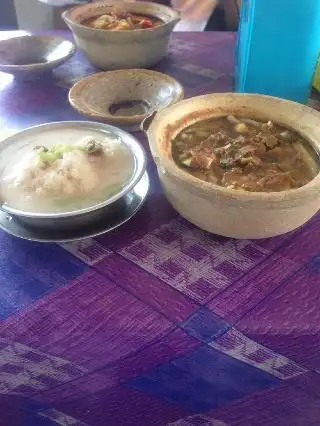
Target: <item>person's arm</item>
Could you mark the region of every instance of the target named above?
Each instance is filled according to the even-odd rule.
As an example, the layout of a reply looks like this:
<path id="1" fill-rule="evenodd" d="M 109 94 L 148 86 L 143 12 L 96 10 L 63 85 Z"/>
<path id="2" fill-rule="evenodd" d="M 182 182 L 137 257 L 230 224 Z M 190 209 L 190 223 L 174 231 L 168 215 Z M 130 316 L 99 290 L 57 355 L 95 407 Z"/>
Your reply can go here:
<path id="1" fill-rule="evenodd" d="M 203 31 L 205 28 L 210 17 L 216 8 L 220 0 L 171 0 L 172 7 L 173 7 L 181 11 L 181 20 L 178 24 L 175 29 L 179 31 Z"/>

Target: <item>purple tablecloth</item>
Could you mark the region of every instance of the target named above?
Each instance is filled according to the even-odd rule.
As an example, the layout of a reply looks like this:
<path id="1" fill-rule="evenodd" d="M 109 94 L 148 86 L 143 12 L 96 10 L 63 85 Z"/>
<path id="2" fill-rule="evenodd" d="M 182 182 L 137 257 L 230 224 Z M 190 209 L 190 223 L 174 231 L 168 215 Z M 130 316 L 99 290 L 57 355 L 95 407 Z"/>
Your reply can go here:
<path id="1" fill-rule="evenodd" d="M 58 245 L 30 243 L 0 232 L 0 426 L 161 426 L 165 425 L 204 426 L 318 426 L 320 422 L 320 257 L 319 215 L 298 231 L 274 239 L 255 241 L 237 241 L 207 234 L 187 223 L 170 207 L 160 188 L 153 163 L 150 158 L 151 192 L 145 205 L 138 215 L 126 225 L 111 234 L 77 243 Z M 55 71 L 53 79 L 34 83 L 17 83 L 8 75 L 0 74 L 0 127 L 19 128 L 55 120 L 82 119 L 68 104 L 67 90 L 78 79 L 95 71 L 79 53 L 73 59 Z M 169 56 L 156 68 L 178 78 L 185 87 L 187 96 L 210 92 L 232 90 L 234 35 L 225 33 L 174 34 Z M 142 135 L 138 135 L 142 143 L 148 147 Z"/>

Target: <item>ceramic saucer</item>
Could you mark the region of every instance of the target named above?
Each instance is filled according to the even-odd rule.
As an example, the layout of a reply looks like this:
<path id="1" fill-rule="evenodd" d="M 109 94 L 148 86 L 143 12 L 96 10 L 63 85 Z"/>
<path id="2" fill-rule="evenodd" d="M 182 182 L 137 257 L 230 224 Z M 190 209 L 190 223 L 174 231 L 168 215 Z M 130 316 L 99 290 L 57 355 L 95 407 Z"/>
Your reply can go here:
<path id="1" fill-rule="evenodd" d="M 69 93 L 69 102 L 78 112 L 93 119 L 106 122 L 122 128 L 133 130 L 139 129 L 141 123 L 151 112 L 160 110 L 183 99 L 184 93 L 184 89 L 178 81 L 167 75 L 156 71 L 140 69 L 134 69 L 130 70 L 126 69 L 99 73 L 92 75 L 81 80 L 72 87 Z"/>

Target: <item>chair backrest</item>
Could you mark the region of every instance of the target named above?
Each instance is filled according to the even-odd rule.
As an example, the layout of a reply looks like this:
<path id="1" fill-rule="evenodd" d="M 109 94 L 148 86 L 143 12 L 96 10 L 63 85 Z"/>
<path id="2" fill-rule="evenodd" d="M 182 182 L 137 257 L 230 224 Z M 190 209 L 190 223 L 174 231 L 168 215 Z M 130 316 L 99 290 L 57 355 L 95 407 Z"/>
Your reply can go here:
<path id="1" fill-rule="evenodd" d="M 241 5 L 242 1 L 243 0 L 223 0 L 224 9 L 225 13 L 225 18 L 228 31 L 229 30 L 233 31 L 237 30 L 239 22 Z"/>

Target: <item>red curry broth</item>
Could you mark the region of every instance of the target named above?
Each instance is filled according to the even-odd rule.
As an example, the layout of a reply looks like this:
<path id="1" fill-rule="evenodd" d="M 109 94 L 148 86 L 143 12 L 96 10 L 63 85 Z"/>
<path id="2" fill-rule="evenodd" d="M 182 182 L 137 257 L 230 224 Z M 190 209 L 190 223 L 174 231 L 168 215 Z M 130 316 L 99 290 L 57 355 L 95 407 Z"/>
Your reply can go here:
<path id="1" fill-rule="evenodd" d="M 127 12 L 118 12 L 114 9 L 112 12 L 91 18 L 83 22 L 83 25 L 96 29 L 100 29 L 112 31 L 116 31 L 144 29 L 150 29 L 158 26 L 164 23 L 161 19 L 155 17 Z"/>
<path id="2" fill-rule="evenodd" d="M 311 147 L 298 133 L 273 122 L 264 122 L 241 117 L 225 116 L 198 122 L 181 131 L 174 140 L 172 144 L 172 150 L 173 158 L 179 166 L 194 176 L 204 181 L 213 183 L 231 189 L 258 192 L 276 192 L 298 188 L 310 182 L 319 171 L 319 163 Z"/>

